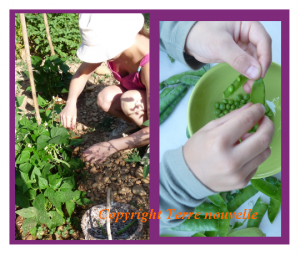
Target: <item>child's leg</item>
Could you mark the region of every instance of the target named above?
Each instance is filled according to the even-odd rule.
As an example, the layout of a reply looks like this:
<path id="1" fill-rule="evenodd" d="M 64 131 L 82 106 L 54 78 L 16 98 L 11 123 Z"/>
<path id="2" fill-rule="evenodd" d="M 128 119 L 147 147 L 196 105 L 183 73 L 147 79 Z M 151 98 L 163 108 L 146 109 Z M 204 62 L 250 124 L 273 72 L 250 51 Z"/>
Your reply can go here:
<path id="1" fill-rule="evenodd" d="M 121 86 L 114 85 L 112 86 L 107 87 L 100 92 L 97 97 L 97 104 L 99 108 L 113 116 L 120 118 L 130 123 L 133 121 L 125 115 L 122 109 L 121 104 L 121 97 L 122 95 L 126 90 Z"/>
<path id="2" fill-rule="evenodd" d="M 141 125 L 148 119 L 147 108 L 146 90 L 129 90 L 122 94 L 121 99 L 121 106 L 122 110 L 127 117 L 133 122 L 139 126 L 143 126 Z"/>

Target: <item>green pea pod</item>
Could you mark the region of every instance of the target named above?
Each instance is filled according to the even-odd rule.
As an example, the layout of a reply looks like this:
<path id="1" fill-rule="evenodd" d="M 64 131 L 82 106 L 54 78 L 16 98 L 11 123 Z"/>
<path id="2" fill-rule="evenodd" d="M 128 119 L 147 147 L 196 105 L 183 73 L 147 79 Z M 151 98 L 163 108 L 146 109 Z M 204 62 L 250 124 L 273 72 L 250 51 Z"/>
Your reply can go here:
<path id="1" fill-rule="evenodd" d="M 224 97 L 227 98 L 236 92 L 248 79 L 248 78 L 241 74 L 233 81 L 233 82 L 223 93 Z"/>
<path id="2" fill-rule="evenodd" d="M 175 108 L 176 106 L 180 101 L 186 94 L 188 90 L 187 88 L 170 104 L 160 115 L 160 124 L 162 124 L 168 117 Z"/>
<path id="3" fill-rule="evenodd" d="M 279 188 L 272 184 L 262 179 L 253 179 L 252 178 L 251 183 L 254 187 L 256 189 L 266 195 L 276 200 L 281 201 L 281 188 Z"/>
<path id="4" fill-rule="evenodd" d="M 244 188 L 242 193 L 237 194 L 232 200 L 228 202 L 227 207 L 229 211 L 229 212 L 233 212 L 237 209 L 245 202 L 253 196 L 258 192 L 252 185 L 250 185 Z"/>
<path id="5" fill-rule="evenodd" d="M 251 102 L 254 104 L 261 103 L 259 104 L 265 105 L 265 87 L 263 79 L 259 78 L 261 79 L 259 79 L 255 81 L 254 82 L 251 90 L 250 101 Z"/>
<path id="6" fill-rule="evenodd" d="M 162 81 L 159 85 L 159 90 L 161 90 L 166 87 L 166 84 L 163 82 Z"/>
<path id="7" fill-rule="evenodd" d="M 189 131 L 187 126 L 186 129 L 186 135 L 189 140 L 190 136 Z"/>
<path id="8" fill-rule="evenodd" d="M 276 217 L 280 210 L 281 205 L 281 201 L 276 200 L 272 198 L 270 198 L 270 202 L 268 208 L 268 217 L 271 223 L 273 223 Z"/>
<path id="9" fill-rule="evenodd" d="M 202 233 L 202 232 L 198 232 L 193 235 L 190 237 L 206 237 L 205 234 Z"/>
<path id="10" fill-rule="evenodd" d="M 220 208 L 217 206 L 213 204 L 205 202 L 204 202 L 198 206 L 194 209 L 194 212 L 195 214 L 200 212 L 200 216 L 205 217 L 206 213 L 210 214 L 210 212 L 212 216 L 216 213 L 220 211 Z"/>
<path id="11" fill-rule="evenodd" d="M 212 195 L 207 197 L 213 204 L 219 207 L 223 204 L 225 204 L 225 202 L 221 195 L 218 193 L 219 194 Z"/>
<path id="12" fill-rule="evenodd" d="M 207 231 L 204 233 L 206 237 L 216 237 L 218 233 L 218 231 Z"/>
<path id="13" fill-rule="evenodd" d="M 222 220 L 220 217 L 219 222 L 219 237 L 226 237 L 228 233 L 230 224 L 230 217 L 227 217 L 227 219 L 225 219 L 225 216 Z M 228 213 L 227 205 L 225 204 L 221 204 L 220 207 L 220 213 L 223 213 L 224 211 L 224 216 L 227 212 Z"/>
<path id="14" fill-rule="evenodd" d="M 174 89 L 174 87 L 167 87 L 169 88 L 165 88 L 160 94 L 160 101 L 163 100 L 163 99 L 168 93 Z"/>
<path id="15" fill-rule="evenodd" d="M 218 220 L 214 219 L 204 219 L 198 218 L 200 219 L 191 218 L 190 219 L 186 219 L 182 224 L 173 228 L 171 228 L 171 230 L 176 231 L 218 231 Z"/>
<path id="16" fill-rule="evenodd" d="M 160 114 L 178 97 L 185 89 L 186 91 L 186 85 L 180 84 L 173 89 L 161 100 L 160 101 Z"/>
<path id="17" fill-rule="evenodd" d="M 120 230 L 115 233 L 118 235 L 122 233 L 131 226 L 138 220 L 136 219 L 134 219 L 134 220 L 130 222 L 130 223 Z"/>
<path id="18" fill-rule="evenodd" d="M 264 203 L 261 199 L 260 197 L 259 197 L 256 202 L 251 212 L 250 218 L 247 223 L 247 227 L 259 227 L 260 224 L 263 217 L 267 210 L 268 206 L 268 204 Z M 256 219 L 253 219 L 252 216 L 255 213 L 257 213 Z"/>
<path id="19" fill-rule="evenodd" d="M 185 75 L 180 78 L 180 82 L 189 86 L 195 86 L 197 82 L 198 82 L 200 78 L 199 76 L 189 75 Z"/>
<path id="20" fill-rule="evenodd" d="M 165 85 L 173 85 L 179 82 L 182 76 L 187 75 L 191 75 L 198 76 L 200 77 L 204 75 L 209 68 L 210 70 L 210 64 L 208 64 L 206 65 L 200 69 L 196 71 L 188 71 L 178 74 L 174 75 L 170 77 L 166 80 L 164 82 Z"/>
<path id="21" fill-rule="evenodd" d="M 258 228 L 254 227 L 250 228 L 247 228 L 233 231 L 228 234 L 227 237 L 263 237 L 267 236 Z"/>

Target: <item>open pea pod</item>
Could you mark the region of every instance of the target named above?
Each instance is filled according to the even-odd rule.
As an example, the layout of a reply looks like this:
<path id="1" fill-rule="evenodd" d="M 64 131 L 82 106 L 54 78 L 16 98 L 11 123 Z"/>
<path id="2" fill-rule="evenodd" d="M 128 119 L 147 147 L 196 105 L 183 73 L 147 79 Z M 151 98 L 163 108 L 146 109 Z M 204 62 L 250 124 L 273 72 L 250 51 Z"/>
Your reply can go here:
<path id="1" fill-rule="evenodd" d="M 252 178 L 251 183 L 254 187 L 256 189 L 266 195 L 276 200 L 281 201 L 281 188 L 277 187 L 274 185 L 262 179 L 253 179 Z"/>
<path id="2" fill-rule="evenodd" d="M 234 94 L 234 92 L 238 90 L 248 79 L 248 78 L 241 74 L 240 74 L 233 82 L 223 93 L 224 97 L 227 98 L 233 94 Z"/>
<path id="3" fill-rule="evenodd" d="M 233 231 L 228 234 L 227 237 L 263 237 L 267 236 L 258 228 L 254 227 L 250 228 L 247 228 Z"/>
<path id="4" fill-rule="evenodd" d="M 263 217 L 267 210 L 268 206 L 268 204 L 264 203 L 260 197 L 259 197 L 256 202 L 251 212 L 250 218 L 247 223 L 247 227 L 259 227 L 260 224 Z M 256 219 L 253 219 L 252 216 L 255 212 L 256 214 Z"/>
<path id="5" fill-rule="evenodd" d="M 253 104 L 261 103 L 259 104 L 265 105 L 265 87 L 263 79 L 259 78 L 261 79 L 254 81 L 251 91 L 250 100 Z"/>

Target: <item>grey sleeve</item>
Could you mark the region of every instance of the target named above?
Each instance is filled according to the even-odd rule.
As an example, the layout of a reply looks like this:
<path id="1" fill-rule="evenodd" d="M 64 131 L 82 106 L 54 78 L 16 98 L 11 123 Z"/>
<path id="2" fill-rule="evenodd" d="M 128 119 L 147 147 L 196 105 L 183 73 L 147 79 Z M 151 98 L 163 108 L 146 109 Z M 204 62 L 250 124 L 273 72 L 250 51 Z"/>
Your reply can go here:
<path id="1" fill-rule="evenodd" d="M 189 55 L 184 52 L 186 39 L 188 34 L 190 30 L 197 21 L 160 21 L 160 50 L 161 50 L 169 54 L 170 56 L 184 64 L 195 70 L 199 69 L 206 64 L 200 62 L 193 57 Z"/>
<path id="2" fill-rule="evenodd" d="M 177 148 L 179 149 L 168 151 L 164 154 L 163 159 L 160 165 L 160 209 L 161 213 L 160 222 L 160 228 L 171 228 L 179 225 L 186 219 L 175 219 L 175 215 L 179 212 L 193 212 L 195 207 L 201 204 L 207 196 L 215 194 L 215 193 L 204 186 L 193 174 L 188 167 L 183 156 L 182 147 Z M 172 213 L 170 219 L 168 219 L 170 211 L 166 211 L 169 209 L 176 209 Z"/>

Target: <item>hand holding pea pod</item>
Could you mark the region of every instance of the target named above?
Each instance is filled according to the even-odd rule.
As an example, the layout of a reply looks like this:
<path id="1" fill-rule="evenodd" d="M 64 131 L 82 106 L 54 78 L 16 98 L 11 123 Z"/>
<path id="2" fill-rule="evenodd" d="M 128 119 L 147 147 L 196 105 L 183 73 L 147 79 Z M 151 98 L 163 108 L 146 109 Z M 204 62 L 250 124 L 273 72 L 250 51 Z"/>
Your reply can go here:
<path id="1" fill-rule="evenodd" d="M 185 47 L 186 53 L 192 56 L 200 62 L 209 63 L 215 63 L 226 62 L 240 73 L 252 80 L 256 80 L 261 77 L 264 77 L 271 63 L 272 55 L 271 38 L 264 28 L 261 23 L 252 21 L 229 21 L 225 22 L 211 21 L 199 21 L 193 26 L 188 35 Z M 243 86 L 246 93 L 250 93 L 251 89 L 251 81 L 249 80 Z"/>
<path id="2" fill-rule="evenodd" d="M 254 105 L 248 104 L 243 107 L 230 113 L 222 118 L 212 121 L 197 132 L 187 141 L 183 148 L 183 154 L 186 162 L 189 168 L 198 179 L 207 187 L 216 192 L 238 189 L 245 187 L 257 170 L 257 167 L 267 159 L 271 152 L 269 147 L 274 131 L 274 126 L 271 120 L 264 115 L 265 108 L 258 104 Z M 256 133 L 246 134 L 258 121 L 262 121 Z M 243 142 L 238 142 L 240 138 Z"/>

